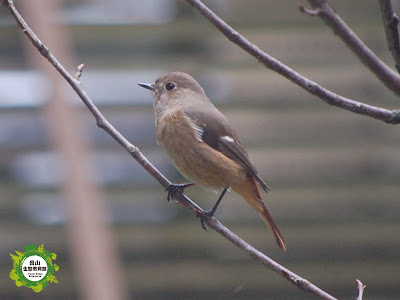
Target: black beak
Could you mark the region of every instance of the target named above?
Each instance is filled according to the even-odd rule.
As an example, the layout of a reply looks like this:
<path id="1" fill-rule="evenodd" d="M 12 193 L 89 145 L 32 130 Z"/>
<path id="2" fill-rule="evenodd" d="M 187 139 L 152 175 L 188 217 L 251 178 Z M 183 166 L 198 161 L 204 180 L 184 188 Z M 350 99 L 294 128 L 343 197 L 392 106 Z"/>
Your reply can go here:
<path id="1" fill-rule="evenodd" d="M 144 88 L 152 91 L 154 90 L 154 86 L 153 84 L 143 83 L 138 83 L 138 85 Z"/>

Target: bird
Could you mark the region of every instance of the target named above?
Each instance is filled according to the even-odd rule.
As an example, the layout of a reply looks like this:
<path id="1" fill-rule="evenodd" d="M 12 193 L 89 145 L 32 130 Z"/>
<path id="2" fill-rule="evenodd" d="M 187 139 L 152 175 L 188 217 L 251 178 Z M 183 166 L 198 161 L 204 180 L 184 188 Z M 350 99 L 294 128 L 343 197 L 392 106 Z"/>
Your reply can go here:
<path id="1" fill-rule="evenodd" d="M 168 202 L 177 191 L 183 192 L 185 188 L 195 184 L 216 190 L 222 190 L 221 194 L 213 207 L 207 214 L 213 216 L 217 208 L 229 188 L 242 197 L 248 204 L 256 210 L 271 230 L 280 248 L 286 252 L 286 244 L 282 235 L 262 199 L 258 185 L 267 193 L 271 190 L 260 176 L 244 147 L 237 133 L 223 114 L 211 102 L 198 82 L 191 75 L 181 72 L 170 72 L 157 78 L 154 83 L 137 83 L 142 87 L 151 91 L 154 101 L 154 106 L 157 142 L 163 146 L 170 158 L 173 164 L 191 183 L 181 184 L 171 184 L 168 188 Z"/>

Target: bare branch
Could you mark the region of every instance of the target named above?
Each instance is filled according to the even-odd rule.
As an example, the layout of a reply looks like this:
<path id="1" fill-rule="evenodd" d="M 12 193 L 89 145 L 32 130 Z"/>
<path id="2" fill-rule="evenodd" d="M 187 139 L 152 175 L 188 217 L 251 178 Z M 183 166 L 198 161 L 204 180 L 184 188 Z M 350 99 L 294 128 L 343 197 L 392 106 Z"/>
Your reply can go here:
<path id="1" fill-rule="evenodd" d="M 392 4 L 390 0 L 379 0 L 380 7 L 387 41 L 389 49 L 394 59 L 396 69 L 400 74 L 400 43 L 398 30 L 398 26 L 399 20 L 393 9 Z"/>
<path id="2" fill-rule="evenodd" d="M 185 0 L 200 12 L 204 16 L 232 42 L 237 45 L 266 66 L 268 68 L 278 73 L 305 90 L 311 94 L 316 96 L 324 101 L 328 104 L 334 106 L 359 114 L 367 116 L 384 122 L 390 124 L 400 124 L 400 110 L 390 110 L 370 105 L 341 96 L 332 92 L 303 76 L 271 56 L 261 50 L 227 24 L 199 0 Z M 392 71 L 396 76 L 398 75 Z"/>
<path id="3" fill-rule="evenodd" d="M 358 279 L 356 279 L 359 293 L 357 299 L 358 300 L 362 300 L 363 298 L 364 289 L 366 288 L 366 285 L 362 285 L 364 284 Z"/>
<path id="4" fill-rule="evenodd" d="M 12 0 L 1 0 L 5 7 L 8 8 L 22 30 L 28 37 L 36 48 L 65 79 L 71 86 L 91 112 L 96 120 L 98 126 L 104 130 L 111 136 L 124 148 L 131 154 L 131 156 L 165 188 L 167 188 L 171 183 L 163 174 L 158 171 L 142 153 L 139 148 L 133 145 L 110 124 L 101 113 L 81 86 L 78 80 L 83 69 L 83 65 L 79 66 L 75 78 L 69 74 L 66 70 L 51 53 L 45 45 L 41 42 L 16 9 Z M 209 227 L 213 229 L 239 248 L 243 250 L 252 258 L 262 263 L 267 267 L 283 277 L 303 291 L 308 292 L 322 299 L 327 299 L 334 300 L 335 298 L 308 281 L 282 266 L 243 240 L 223 225 L 216 219 L 207 215 L 203 210 L 187 197 L 183 194 L 178 194 L 176 197 L 182 205 L 193 211 L 197 217 L 201 217 Z"/>
<path id="5" fill-rule="evenodd" d="M 319 10 L 319 14 L 318 15 L 334 32 L 348 47 L 369 70 L 388 88 L 397 95 L 400 95 L 400 76 L 379 59 L 361 40 L 347 25 L 336 12 L 328 3 L 326 0 L 309 0 L 312 7 Z"/>

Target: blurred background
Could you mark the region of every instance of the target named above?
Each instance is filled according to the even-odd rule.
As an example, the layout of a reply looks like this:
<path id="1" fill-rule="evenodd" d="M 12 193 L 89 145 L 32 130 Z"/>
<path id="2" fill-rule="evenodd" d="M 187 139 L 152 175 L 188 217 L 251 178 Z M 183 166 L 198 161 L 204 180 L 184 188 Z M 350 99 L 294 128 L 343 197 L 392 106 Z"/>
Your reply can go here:
<path id="1" fill-rule="evenodd" d="M 154 117 L 150 93 L 136 85 L 137 82 L 152 82 L 161 74 L 171 71 L 182 71 L 192 74 L 201 84 L 209 96 L 236 128 L 253 160 L 272 191 L 263 197 L 287 242 L 288 252 L 282 253 L 268 229 L 256 213 L 233 193 L 228 193 L 217 213 L 218 219 L 244 239 L 288 268 L 340 299 L 353 299 L 357 296 L 356 277 L 367 285 L 365 296 L 370 299 L 398 299 L 400 295 L 400 177 L 399 128 L 327 105 L 264 67 L 224 37 L 184 1 L 146 0 L 89 0 L 41 1 L 17 0 L 15 4 L 43 41 L 72 74 L 80 62 L 86 65 L 81 80 L 84 88 L 109 121 L 134 144 L 173 182 L 184 182 L 155 141 Z M 213 231 L 205 232 L 191 212 L 178 205 L 168 205 L 165 191 L 123 149 L 95 124 L 94 118 L 59 75 L 52 75 L 51 66 L 38 55 L 3 7 L 0 11 L 0 240 L 0 299 L 96 299 L 94 290 L 108 287 L 100 280 L 106 280 L 117 299 L 305 299 L 312 298 L 248 257 Z M 376 79 L 320 20 L 300 13 L 296 1 L 219 0 L 206 2 L 221 17 L 260 48 L 316 82 L 342 95 L 374 105 L 394 109 L 399 107 L 399 100 Z M 17 288 L 8 275 L 12 267 L 10 253 L 23 250 L 25 245 L 42 243 L 49 252 L 56 252 L 60 271 L 55 274 L 59 283 L 49 285 L 40 295 L 27 288 Z M 330 2 L 344 19 L 375 53 L 393 68 L 393 64 L 385 39 L 378 2 L 337 0 Z M 193 186 L 186 193 L 203 208 L 210 209 L 218 195 Z M 87 198 L 72 183 L 82 173 L 82 178 L 75 183 L 89 190 Z M 67 107 L 56 108 L 63 99 Z M 93 257 L 98 263 L 86 264 Z"/>

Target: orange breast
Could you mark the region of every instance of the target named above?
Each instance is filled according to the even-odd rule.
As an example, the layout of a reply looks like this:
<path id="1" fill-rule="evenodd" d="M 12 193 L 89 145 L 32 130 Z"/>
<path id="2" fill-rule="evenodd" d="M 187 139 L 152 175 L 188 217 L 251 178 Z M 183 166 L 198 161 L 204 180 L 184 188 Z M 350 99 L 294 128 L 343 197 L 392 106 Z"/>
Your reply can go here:
<path id="1" fill-rule="evenodd" d="M 176 168 L 188 179 L 197 184 L 213 188 L 221 188 L 238 184 L 246 180 L 246 174 L 243 167 L 223 154 L 197 139 L 193 129 L 181 110 L 176 110 L 171 113 L 161 118 L 157 121 L 157 138 L 160 144 L 164 147 Z"/>

